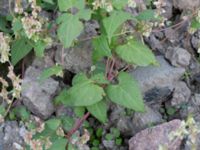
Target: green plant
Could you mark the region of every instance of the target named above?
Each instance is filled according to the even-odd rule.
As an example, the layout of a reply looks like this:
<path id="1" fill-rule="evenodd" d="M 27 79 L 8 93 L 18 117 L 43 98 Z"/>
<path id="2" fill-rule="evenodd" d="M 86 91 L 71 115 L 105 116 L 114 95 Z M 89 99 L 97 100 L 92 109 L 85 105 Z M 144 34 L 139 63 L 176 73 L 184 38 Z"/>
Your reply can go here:
<path id="1" fill-rule="evenodd" d="M 163 25 L 164 18 L 161 15 L 162 10 L 158 2 L 154 2 L 152 0 L 148 0 L 146 5 L 148 9 L 142 9 L 136 17 L 123 10 L 127 6 L 134 8 L 138 7 L 135 1 L 129 0 L 29 0 L 30 5 L 25 11 L 21 6 L 21 1 L 17 0 L 15 4 L 14 12 L 10 12 L 10 16 L 4 17 L 0 16 L 0 39 L 1 43 L 0 48 L 0 62 L 5 65 L 7 63 L 9 66 L 8 76 L 12 84 L 0 77 L 1 88 L 1 92 L 0 96 L 5 100 L 7 105 L 0 107 L 0 122 L 2 122 L 8 115 L 10 119 L 14 119 L 18 118 L 23 121 L 28 123 L 27 128 L 34 131 L 30 133 L 33 137 L 30 141 L 26 141 L 29 148 L 36 142 L 39 148 L 49 149 L 52 150 L 57 149 L 64 150 L 67 144 L 69 150 L 75 149 L 75 144 L 85 144 L 88 140 L 88 134 L 87 130 L 82 137 L 75 134 L 81 125 L 89 126 L 86 120 L 91 114 L 102 123 L 106 123 L 107 119 L 107 112 L 109 108 L 109 103 L 112 102 L 132 110 L 129 114 L 133 111 L 145 111 L 142 96 L 134 77 L 130 76 L 126 71 L 130 66 L 140 66 L 157 65 L 156 60 L 151 50 L 144 44 L 142 36 L 149 36 L 150 32 L 154 32 L 153 27 Z M 71 48 L 79 42 L 78 38 L 84 28 L 84 23 L 90 20 L 96 20 L 100 26 L 99 33 L 96 37 L 91 37 L 93 48 L 92 61 L 93 59 L 93 65 L 90 72 L 76 74 L 72 82 L 72 87 L 63 90 L 55 99 L 55 104 L 62 104 L 73 107 L 76 115 L 80 119 L 71 118 L 64 116 L 57 118 L 52 118 L 41 124 L 45 127 L 39 132 L 33 122 L 28 122 L 30 113 L 23 107 L 10 110 L 14 101 L 20 99 L 21 85 L 21 78 L 14 73 L 14 66 L 17 66 L 30 51 L 33 51 L 37 57 L 44 57 L 45 48 L 52 46 L 53 41 L 60 42 L 64 48 Z M 63 71 L 62 64 L 57 64 L 45 70 L 44 70 L 39 78 L 40 83 L 52 75 L 63 76 Z M 200 27 L 199 11 L 195 11 L 192 15 L 178 24 L 179 25 L 192 18 L 191 31 L 192 32 Z M 117 145 L 121 145 L 122 140 L 119 136 L 120 134 L 117 129 L 112 129 L 111 133 L 105 135 L 109 140 L 114 138 Z M 40 14 L 42 10 L 55 11 L 56 10 L 59 14 L 56 20 L 49 20 Z M 102 129 L 98 129 L 95 133 L 97 138 L 103 137 Z M 98 149 L 99 140 L 94 139 L 93 144 L 93 149 Z M 50 34 L 52 30 L 56 30 L 56 37 Z M 127 25 L 131 22 L 135 23 L 134 28 Z M 70 139 L 76 139 L 74 144 Z M 123 67 L 119 64 L 123 62 Z M 174 28 L 178 25 L 172 25 Z"/>

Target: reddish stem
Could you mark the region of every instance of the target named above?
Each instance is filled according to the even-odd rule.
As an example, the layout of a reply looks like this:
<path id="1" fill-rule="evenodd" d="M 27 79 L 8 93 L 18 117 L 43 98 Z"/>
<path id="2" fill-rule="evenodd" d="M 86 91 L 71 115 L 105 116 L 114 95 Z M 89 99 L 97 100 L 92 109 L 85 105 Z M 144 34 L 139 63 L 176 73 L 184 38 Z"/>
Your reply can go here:
<path id="1" fill-rule="evenodd" d="M 90 113 L 91 112 L 87 112 L 82 118 L 78 119 L 74 126 L 74 128 L 72 128 L 66 136 L 68 139 L 77 131 L 85 120 L 89 117 Z"/>

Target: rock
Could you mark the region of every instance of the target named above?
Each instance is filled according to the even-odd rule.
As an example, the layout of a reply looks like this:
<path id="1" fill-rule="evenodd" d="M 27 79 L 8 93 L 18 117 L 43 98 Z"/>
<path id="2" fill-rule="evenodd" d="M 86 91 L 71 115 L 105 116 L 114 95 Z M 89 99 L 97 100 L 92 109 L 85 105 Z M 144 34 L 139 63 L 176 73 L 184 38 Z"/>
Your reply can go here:
<path id="1" fill-rule="evenodd" d="M 74 113 L 73 108 L 70 107 L 66 107 L 62 105 L 58 106 L 56 108 L 56 115 L 57 117 L 64 116 L 74 117 L 75 116 Z"/>
<path id="2" fill-rule="evenodd" d="M 151 49 L 159 51 L 160 53 L 164 53 L 164 48 L 163 44 L 162 44 L 160 39 L 155 36 L 155 34 L 151 34 L 148 38 L 145 39 L 148 44 L 151 48 Z"/>
<path id="3" fill-rule="evenodd" d="M 191 58 L 191 54 L 186 50 L 182 48 L 176 47 L 177 48 L 172 49 L 174 48 L 169 48 L 166 53 L 165 56 L 171 63 L 173 66 L 178 67 L 187 67 L 190 63 Z"/>
<path id="4" fill-rule="evenodd" d="M 180 150 L 181 140 L 181 139 L 174 140 L 173 142 L 168 139 L 170 133 L 180 128 L 181 122 L 180 120 L 172 120 L 172 121 L 158 125 L 154 127 L 146 129 L 138 133 L 133 137 L 129 140 L 129 150 L 158 150 L 159 148 L 159 146 L 166 146 L 166 149 L 173 150 Z"/>
<path id="5" fill-rule="evenodd" d="M 11 6 L 10 4 L 11 7 L 9 10 L 9 0 L 0 0 L 0 15 L 5 16 L 6 16 L 10 14 L 10 10 L 11 8 L 11 11 L 14 11 L 14 8 L 15 0 L 10 0 Z M 26 0 L 21 0 L 22 9 L 23 7 L 24 9 L 27 8 L 28 4 Z"/>
<path id="6" fill-rule="evenodd" d="M 194 10 L 194 9 L 199 7 L 200 5 L 200 0 L 191 0 L 193 1 L 189 0 L 173 0 L 173 4 L 175 8 L 177 8 L 181 10 Z"/>
<path id="7" fill-rule="evenodd" d="M 170 19 L 173 15 L 173 9 L 172 0 L 166 0 L 165 2 L 165 6 L 164 7 L 165 13 L 163 15 L 165 18 Z"/>
<path id="8" fill-rule="evenodd" d="M 133 117 L 132 119 L 132 123 L 134 126 L 134 130 L 135 128 L 138 132 L 139 131 L 153 125 L 163 122 L 162 116 L 158 111 L 154 110 L 147 106 L 145 108 L 145 112 L 143 113 L 136 112 Z"/>
<path id="9" fill-rule="evenodd" d="M 168 88 L 166 87 L 160 88 L 156 87 L 146 92 L 144 96 L 144 100 L 148 103 L 161 103 L 168 100 L 168 99 L 171 95 L 172 91 Z"/>
<path id="10" fill-rule="evenodd" d="M 7 121 L 9 122 L 5 122 L 1 124 L 0 125 L 0 150 L 20 150 L 24 147 L 25 143 L 24 144 L 23 138 L 20 134 L 20 132 L 21 128 L 25 128 L 23 127 L 19 127 L 17 122 L 15 121 Z"/>
<path id="11" fill-rule="evenodd" d="M 130 136 L 137 131 L 134 129 L 134 125 L 131 120 L 131 117 L 129 116 L 125 116 L 123 117 L 119 117 L 116 124 L 117 125 L 117 129 L 119 129 L 120 133 L 123 135 Z"/>
<path id="12" fill-rule="evenodd" d="M 106 149 L 111 150 L 113 150 L 115 146 L 115 141 L 113 140 L 103 140 L 102 142 Z"/>
<path id="13" fill-rule="evenodd" d="M 79 37 L 79 42 L 72 48 L 63 49 L 61 46 L 58 46 L 55 58 L 58 63 L 63 65 L 64 68 L 74 73 L 83 72 L 85 72 L 89 70 L 92 65 L 92 44 L 91 40 L 87 40 L 97 35 L 97 33 L 96 29 L 100 28 L 99 27 L 98 23 L 95 21 L 88 21 L 90 22 L 86 22 L 85 25 L 84 31 Z"/>
<path id="14" fill-rule="evenodd" d="M 189 88 L 187 86 L 185 82 L 178 82 L 175 87 L 171 101 L 172 106 L 181 106 L 179 105 L 184 104 L 188 102 L 190 98 L 191 94 L 191 92 Z"/>
<path id="15" fill-rule="evenodd" d="M 197 51 L 200 46 L 200 30 L 197 30 L 192 37 L 191 40 L 192 47 L 196 49 Z"/>
<path id="16" fill-rule="evenodd" d="M 25 73 L 25 76 L 22 83 L 23 90 L 22 91 L 22 99 L 25 106 L 34 114 L 43 119 L 46 119 L 51 116 L 55 109 L 54 108 L 52 101 L 53 96 L 56 94 L 56 90 L 58 89 L 59 85 L 59 83 L 53 79 L 51 78 L 49 78 L 45 80 L 40 82 L 38 80 L 39 75 L 40 77 L 41 70 L 35 68 L 31 66 L 31 67 L 28 68 Z"/>
<path id="17" fill-rule="evenodd" d="M 185 69 L 183 68 L 177 68 L 170 66 L 168 62 L 161 56 L 156 56 L 158 63 L 159 61 L 160 66 L 139 67 L 129 73 L 138 81 L 141 91 L 144 93 L 156 87 L 159 88 L 163 87 L 167 87 L 172 90 L 173 89 L 175 84 L 185 72 Z"/>
<path id="18" fill-rule="evenodd" d="M 59 46 L 56 52 L 56 54 L 55 58 L 58 63 L 62 65 L 63 65 L 64 68 L 74 73 L 77 73 L 82 71 L 84 72 L 89 70 L 92 65 L 91 54 L 92 56 L 92 48 L 91 41 L 84 41 L 86 42 L 81 42 L 76 45 L 75 47 L 66 49 L 62 49 L 62 48 L 63 47 Z"/>
<path id="19" fill-rule="evenodd" d="M 196 92 L 192 98 L 192 101 L 194 105 L 199 106 L 200 106 L 200 94 L 197 93 Z"/>

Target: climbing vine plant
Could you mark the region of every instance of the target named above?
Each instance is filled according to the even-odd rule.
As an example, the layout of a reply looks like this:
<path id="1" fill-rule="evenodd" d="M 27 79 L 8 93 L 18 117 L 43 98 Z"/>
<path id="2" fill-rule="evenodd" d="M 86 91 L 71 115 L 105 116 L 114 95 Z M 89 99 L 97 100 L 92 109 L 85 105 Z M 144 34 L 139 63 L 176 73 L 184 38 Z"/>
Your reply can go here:
<path id="1" fill-rule="evenodd" d="M 72 141 L 74 135 L 76 131 L 87 118 L 91 114 L 102 123 L 107 123 L 107 114 L 109 103 L 113 103 L 135 111 L 141 112 L 145 111 L 142 96 L 136 80 L 126 72 L 129 67 L 145 66 L 152 65 L 158 65 L 153 53 L 145 44 L 143 40 L 144 36 L 149 36 L 151 32 L 155 32 L 154 27 L 162 27 L 166 20 L 162 15 L 162 3 L 159 1 L 148 0 L 145 6 L 138 4 L 133 0 L 36 0 L 29 0 L 29 5 L 24 9 L 20 0 L 15 1 L 15 8 L 10 12 L 10 16 L 4 17 L 0 17 L 0 57 L 0 63 L 9 63 L 9 70 L 8 77 L 12 82 L 12 90 L 8 91 L 9 83 L 4 79 L 0 77 L 0 82 L 2 86 L 0 96 L 5 100 L 8 105 L 0 107 L 0 119 L 1 121 L 8 116 L 12 119 L 15 115 L 20 116 L 21 120 L 27 122 L 27 128 L 31 130 L 29 137 L 26 137 L 27 149 L 36 149 L 63 150 L 67 147 L 70 150 L 76 149 L 77 141 Z M 55 99 L 55 104 L 62 104 L 66 106 L 74 107 L 75 111 L 81 118 L 74 124 L 74 119 L 66 116 L 50 119 L 45 122 L 41 122 L 38 118 L 35 118 L 36 123 L 40 125 L 39 127 L 34 126 L 29 120 L 30 114 L 25 107 L 11 110 L 10 109 L 15 99 L 19 99 L 21 90 L 21 81 L 20 77 L 15 75 L 13 68 L 32 50 L 37 57 L 44 57 L 45 48 L 51 47 L 53 43 L 62 44 L 63 48 L 70 48 L 75 46 L 79 41 L 78 39 L 84 29 L 84 23 L 90 20 L 96 20 L 100 26 L 97 36 L 91 37 L 92 44 L 93 48 L 92 55 L 93 65 L 87 73 L 77 73 L 73 79 L 71 87 L 63 89 Z M 62 75 L 62 64 L 58 64 L 43 71 L 39 80 L 44 80 L 53 75 Z M 200 27 L 199 12 L 195 12 L 192 18 L 188 17 L 188 19 L 192 19 L 191 32 Z M 49 20 L 41 14 L 43 9 L 49 11 L 58 11 L 57 16 L 55 20 Z M 139 13 L 135 16 L 124 9 L 126 8 L 133 9 L 137 9 Z M 83 143 L 88 141 L 90 135 L 85 131 L 81 141 Z M 56 30 L 56 36 L 52 31 Z"/>

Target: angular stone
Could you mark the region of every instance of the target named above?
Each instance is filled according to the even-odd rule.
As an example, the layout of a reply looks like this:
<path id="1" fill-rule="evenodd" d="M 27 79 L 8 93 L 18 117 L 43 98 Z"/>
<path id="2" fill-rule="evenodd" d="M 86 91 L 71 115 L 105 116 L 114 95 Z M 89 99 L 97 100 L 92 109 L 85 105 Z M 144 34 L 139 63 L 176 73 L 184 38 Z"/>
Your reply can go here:
<path id="1" fill-rule="evenodd" d="M 189 88 L 187 86 L 185 82 L 178 82 L 175 87 L 172 97 L 171 102 L 172 106 L 177 106 L 188 102 L 190 98 L 191 94 L 191 92 Z"/>
<path id="2" fill-rule="evenodd" d="M 41 70 L 37 69 L 33 67 L 30 67 L 26 70 L 25 75 L 25 76 L 22 83 L 23 90 L 22 91 L 22 99 L 25 106 L 34 114 L 43 119 L 46 119 L 51 116 L 55 109 L 52 102 L 53 97 L 56 93 L 57 88 L 58 90 L 59 84 L 59 83 L 53 79 L 51 78 L 49 78 L 45 80 L 40 82 L 38 80 L 39 75 L 40 77 Z"/>
<path id="3" fill-rule="evenodd" d="M 0 15 L 5 16 L 10 14 L 10 10 L 13 11 L 14 11 L 14 4 L 16 3 L 15 0 L 10 0 L 10 7 L 9 4 L 9 0 L 0 0 Z M 26 8 L 28 5 L 27 1 L 25 0 L 21 0 L 21 2 L 22 8 Z"/>
<path id="4" fill-rule="evenodd" d="M 185 72 L 185 69 L 183 68 L 176 68 L 172 66 L 161 56 L 156 56 L 158 63 L 159 61 L 160 66 L 153 66 L 143 67 L 139 67 L 131 72 L 129 73 L 138 81 L 141 91 L 144 93 L 156 87 L 158 88 L 161 87 L 168 87 L 169 89 L 173 89 L 175 85 L 175 84 Z"/>
<path id="5" fill-rule="evenodd" d="M 181 10 L 194 10 L 194 9 L 199 7 L 200 5 L 200 0 L 173 0 L 173 4 L 175 8 L 177 8 Z"/>
<path id="6" fill-rule="evenodd" d="M 169 134 L 174 131 L 178 130 L 180 128 L 181 122 L 181 121 L 177 119 L 166 123 L 161 124 L 151 128 L 146 129 L 138 133 L 133 137 L 129 140 L 129 150 L 158 150 L 159 148 L 159 146 L 166 146 L 167 149 L 172 150 L 180 150 L 181 141 L 182 140 L 178 138 L 175 140 L 173 140 L 173 142 L 169 140 Z"/>
<path id="7" fill-rule="evenodd" d="M 156 124 L 163 122 L 162 116 L 158 111 L 154 110 L 147 106 L 145 108 L 145 112 L 143 113 L 136 112 L 133 117 L 132 120 L 132 124 L 133 124 L 135 129 L 140 130 Z"/>
<path id="8" fill-rule="evenodd" d="M 23 127 L 19 127 L 17 122 L 15 121 L 7 121 L 9 122 L 5 122 L 1 124 L 0 125 L 0 150 L 20 150 L 17 148 L 23 148 L 25 145 L 23 138 L 20 134 L 20 132 L 21 128 L 25 128 Z"/>
<path id="9" fill-rule="evenodd" d="M 190 63 L 191 58 L 191 54 L 186 50 L 182 48 L 176 47 L 177 48 L 172 48 L 168 49 L 166 53 L 165 52 L 165 57 L 170 61 L 173 66 L 180 67 L 187 67 Z"/>

